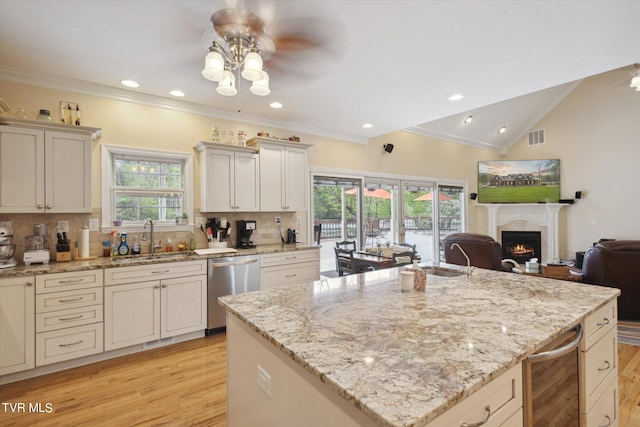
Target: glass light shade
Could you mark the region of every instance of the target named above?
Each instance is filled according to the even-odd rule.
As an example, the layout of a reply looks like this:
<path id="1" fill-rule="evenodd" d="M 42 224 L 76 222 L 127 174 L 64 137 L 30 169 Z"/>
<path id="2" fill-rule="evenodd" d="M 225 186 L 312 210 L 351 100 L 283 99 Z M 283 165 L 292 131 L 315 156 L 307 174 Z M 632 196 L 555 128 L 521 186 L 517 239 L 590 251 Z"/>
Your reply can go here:
<path id="1" fill-rule="evenodd" d="M 249 52 L 246 56 L 244 60 L 244 67 L 241 73 L 242 77 L 250 81 L 254 82 L 262 79 L 262 70 L 263 62 L 261 56 L 256 52 Z"/>
<path id="2" fill-rule="evenodd" d="M 214 81 L 219 81 L 223 78 L 224 72 L 224 59 L 220 53 L 215 51 L 210 51 L 207 55 L 205 59 L 205 67 L 202 72 L 202 75 L 209 80 Z"/>
<path id="3" fill-rule="evenodd" d="M 270 94 L 269 82 L 269 78 L 267 73 L 261 70 L 262 76 L 261 80 L 254 81 L 249 90 L 254 94 L 260 96 L 265 96 Z"/>
<path id="4" fill-rule="evenodd" d="M 227 96 L 233 96 L 237 94 L 237 90 L 235 86 L 235 77 L 231 71 L 225 69 L 224 73 L 224 77 L 220 80 L 217 88 L 217 92 L 222 95 Z"/>
<path id="5" fill-rule="evenodd" d="M 636 75 L 632 78 L 631 82 L 630 87 L 636 87 L 636 88 L 640 86 L 640 75 Z"/>

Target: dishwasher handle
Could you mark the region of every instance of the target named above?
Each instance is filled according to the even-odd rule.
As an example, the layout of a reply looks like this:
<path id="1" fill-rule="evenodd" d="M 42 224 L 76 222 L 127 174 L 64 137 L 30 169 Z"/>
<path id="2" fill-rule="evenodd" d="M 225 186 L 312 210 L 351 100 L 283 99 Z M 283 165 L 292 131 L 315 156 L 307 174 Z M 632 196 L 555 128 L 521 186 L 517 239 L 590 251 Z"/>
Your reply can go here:
<path id="1" fill-rule="evenodd" d="M 254 263 L 258 262 L 258 258 L 248 258 L 250 259 L 233 261 L 223 262 L 210 262 L 210 266 L 213 268 L 218 268 L 232 266 L 241 265 L 245 265 Z"/>
<path id="2" fill-rule="evenodd" d="M 540 353 L 534 354 L 528 357 L 527 360 L 528 363 L 535 363 L 549 360 L 557 358 L 565 355 L 569 353 L 575 349 L 578 345 L 583 335 L 583 331 L 582 327 L 579 323 L 575 328 L 576 334 L 574 338 L 570 342 L 563 346 L 558 348 Z"/>

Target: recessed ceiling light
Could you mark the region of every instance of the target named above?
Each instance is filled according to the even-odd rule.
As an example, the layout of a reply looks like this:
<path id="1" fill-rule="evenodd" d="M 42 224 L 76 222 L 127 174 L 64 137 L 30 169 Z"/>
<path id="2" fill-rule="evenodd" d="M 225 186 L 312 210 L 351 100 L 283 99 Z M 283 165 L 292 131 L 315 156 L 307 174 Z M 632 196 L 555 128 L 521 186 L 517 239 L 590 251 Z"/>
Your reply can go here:
<path id="1" fill-rule="evenodd" d="M 471 122 L 473 120 L 473 116 L 470 115 L 468 116 L 464 119 L 464 123 L 467 124 Z"/>
<path id="2" fill-rule="evenodd" d="M 374 126 L 370 123 L 366 123 L 362 125 L 362 127 L 368 129 L 368 128 L 372 128 Z"/>
<path id="3" fill-rule="evenodd" d="M 136 82 L 132 80 L 128 80 L 126 79 L 121 81 L 121 85 L 122 83 L 123 85 L 131 88 L 135 88 L 139 87 L 139 84 Z"/>
<path id="4" fill-rule="evenodd" d="M 457 101 L 463 99 L 464 97 L 464 95 L 458 93 L 449 97 L 449 100 L 453 101 Z"/>
<path id="5" fill-rule="evenodd" d="M 505 133 L 507 129 L 507 128 L 508 127 L 504 126 L 499 129 L 499 133 Z"/>
<path id="6" fill-rule="evenodd" d="M 277 102 L 272 102 L 270 105 L 271 108 L 278 109 L 283 107 L 283 105 L 281 103 Z"/>
<path id="7" fill-rule="evenodd" d="M 179 97 L 184 97 L 185 95 L 185 93 L 179 90 L 173 90 L 169 92 L 172 96 Z"/>

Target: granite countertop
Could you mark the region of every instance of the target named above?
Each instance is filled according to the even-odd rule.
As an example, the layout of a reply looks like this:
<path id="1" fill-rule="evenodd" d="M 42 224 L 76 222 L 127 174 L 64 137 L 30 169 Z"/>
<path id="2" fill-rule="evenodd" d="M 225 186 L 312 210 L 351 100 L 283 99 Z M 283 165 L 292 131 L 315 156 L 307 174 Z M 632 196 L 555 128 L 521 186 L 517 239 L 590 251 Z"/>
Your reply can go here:
<path id="1" fill-rule="evenodd" d="M 49 264 L 34 264 L 27 266 L 21 263 L 11 268 L 0 269 L 0 278 L 11 277 L 19 277 L 42 274 L 59 273 L 108 268 L 184 261 L 233 256 L 256 255 L 281 252 L 319 249 L 319 246 L 315 246 L 303 244 L 289 244 L 277 243 L 260 245 L 255 248 L 247 249 L 237 249 L 237 252 L 208 255 L 199 255 L 192 251 L 165 253 L 161 252 L 155 255 L 144 254 L 140 256 L 116 257 L 100 257 L 90 260 L 63 262 L 50 261 Z"/>
<path id="2" fill-rule="evenodd" d="M 450 278 L 428 275 L 426 293 L 404 293 L 400 292 L 399 269 L 394 268 L 300 285 L 294 285 L 257 292 L 224 297 L 219 300 L 229 311 L 379 424 L 384 426 L 425 425 L 455 404 L 580 322 L 589 314 L 617 297 L 619 289 L 478 269 L 469 278 L 462 276 Z"/>

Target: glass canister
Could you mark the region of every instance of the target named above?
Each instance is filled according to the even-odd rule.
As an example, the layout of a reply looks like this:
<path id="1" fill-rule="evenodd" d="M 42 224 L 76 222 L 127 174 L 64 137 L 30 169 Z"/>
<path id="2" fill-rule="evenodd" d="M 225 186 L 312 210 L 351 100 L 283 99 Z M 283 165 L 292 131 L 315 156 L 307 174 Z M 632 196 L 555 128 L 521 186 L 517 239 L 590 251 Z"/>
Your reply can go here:
<path id="1" fill-rule="evenodd" d="M 51 114 L 50 116 L 50 111 L 48 110 L 41 109 L 37 117 L 37 120 L 46 121 L 52 121 Z"/>
<path id="2" fill-rule="evenodd" d="M 246 131 L 240 130 L 238 133 L 238 145 L 241 146 L 246 146 L 247 136 L 247 135 Z"/>
<path id="3" fill-rule="evenodd" d="M 25 108 L 21 107 L 17 107 L 16 113 L 15 116 L 16 118 L 27 119 L 28 117 L 26 113 Z"/>
<path id="4" fill-rule="evenodd" d="M 216 143 L 220 143 L 220 131 L 218 127 L 213 127 L 211 130 L 211 138 L 212 142 Z"/>

